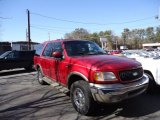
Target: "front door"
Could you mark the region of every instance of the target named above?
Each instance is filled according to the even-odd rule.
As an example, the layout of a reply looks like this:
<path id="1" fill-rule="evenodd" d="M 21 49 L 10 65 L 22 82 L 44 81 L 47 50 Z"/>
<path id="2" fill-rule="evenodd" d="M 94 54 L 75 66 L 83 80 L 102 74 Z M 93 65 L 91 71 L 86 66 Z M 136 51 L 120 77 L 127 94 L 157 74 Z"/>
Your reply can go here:
<path id="1" fill-rule="evenodd" d="M 60 83 L 65 84 L 66 82 L 67 71 L 69 66 L 67 66 L 68 64 L 65 59 L 61 59 L 55 58 L 52 56 L 52 53 L 56 51 L 64 53 L 63 52 L 63 51 L 62 47 L 61 42 L 51 42 L 53 43 L 49 43 L 46 47 L 42 55 L 43 55 L 43 59 L 42 62 L 44 70 L 45 76 L 49 77 L 50 78 L 54 81 L 56 81 Z"/>
<path id="2" fill-rule="evenodd" d="M 61 82 L 60 77 L 60 75 L 58 71 L 59 71 L 60 63 L 60 61 L 63 59 L 60 59 L 52 57 L 52 60 L 50 62 L 50 72 L 51 70 L 50 77 L 53 79 L 51 80 L 56 80 L 57 82 Z M 61 42 L 55 42 L 53 43 L 52 44 L 52 53 L 56 51 L 61 52 L 63 52 Z"/>

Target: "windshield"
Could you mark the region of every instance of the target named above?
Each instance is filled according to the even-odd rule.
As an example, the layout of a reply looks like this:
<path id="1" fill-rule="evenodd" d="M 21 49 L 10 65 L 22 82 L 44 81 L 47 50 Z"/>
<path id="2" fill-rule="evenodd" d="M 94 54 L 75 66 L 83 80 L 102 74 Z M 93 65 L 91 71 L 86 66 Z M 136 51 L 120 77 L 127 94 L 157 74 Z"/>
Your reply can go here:
<path id="1" fill-rule="evenodd" d="M 1 55 L 0 54 L 0 58 L 3 58 L 7 56 L 11 51 L 8 51 L 6 52 Z"/>
<path id="2" fill-rule="evenodd" d="M 102 54 L 106 54 L 106 52 L 99 47 L 96 43 L 89 41 L 78 41 L 74 40 L 76 41 L 67 41 L 63 44 L 65 44 L 65 48 L 67 52 L 68 56 L 75 56 L 90 55 L 95 55 Z"/>

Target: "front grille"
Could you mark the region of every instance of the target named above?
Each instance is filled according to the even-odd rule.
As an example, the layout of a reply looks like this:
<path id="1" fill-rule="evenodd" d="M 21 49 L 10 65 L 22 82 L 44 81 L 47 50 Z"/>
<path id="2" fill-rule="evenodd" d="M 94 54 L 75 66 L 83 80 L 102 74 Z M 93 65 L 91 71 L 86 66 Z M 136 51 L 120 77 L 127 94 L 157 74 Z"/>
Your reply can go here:
<path id="1" fill-rule="evenodd" d="M 128 81 L 132 81 L 142 77 L 143 75 L 143 69 L 142 68 L 138 68 L 136 69 L 128 70 L 119 72 L 119 74 L 121 81 L 127 82 Z"/>

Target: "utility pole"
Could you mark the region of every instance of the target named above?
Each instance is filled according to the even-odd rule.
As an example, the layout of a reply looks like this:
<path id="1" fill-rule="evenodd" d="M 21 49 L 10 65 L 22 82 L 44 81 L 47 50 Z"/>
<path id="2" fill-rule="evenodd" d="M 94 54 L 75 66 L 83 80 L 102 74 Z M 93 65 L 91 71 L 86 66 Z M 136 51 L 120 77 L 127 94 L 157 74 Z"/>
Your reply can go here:
<path id="1" fill-rule="evenodd" d="M 49 42 L 50 40 L 50 32 L 48 32 Z"/>
<path id="2" fill-rule="evenodd" d="M 114 49 L 118 50 L 117 44 L 117 40 L 115 40 L 115 41 L 116 48 Z"/>
<path id="3" fill-rule="evenodd" d="M 26 41 L 28 41 L 28 33 L 26 28 Z"/>
<path id="4" fill-rule="evenodd" d="M 31 44 L 30 31 L 30 12 L 27 8 L 27 12 L 28 24 L 28 50 L 31 50 Z"/>

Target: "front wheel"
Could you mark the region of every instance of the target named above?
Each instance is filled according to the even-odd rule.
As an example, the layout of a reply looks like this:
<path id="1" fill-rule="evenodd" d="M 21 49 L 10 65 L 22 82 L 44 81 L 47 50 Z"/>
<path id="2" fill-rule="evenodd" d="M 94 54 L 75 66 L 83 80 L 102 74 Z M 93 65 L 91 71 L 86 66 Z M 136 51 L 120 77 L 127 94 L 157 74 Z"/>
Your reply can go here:
<path id="1" fill-rule="evenodd" d="M 94 104 L 95 106 L 93 98 L 91 94 L 91 91 L 90 91 L 88 83 L 85 81 L 81 80 L 79 81 L 74 82 L 71 86 L 70 95 L 72 103 L 77 112 L 81 113 L 79 114 L 87 115 L 91 114 L 94 110 Z"/>

